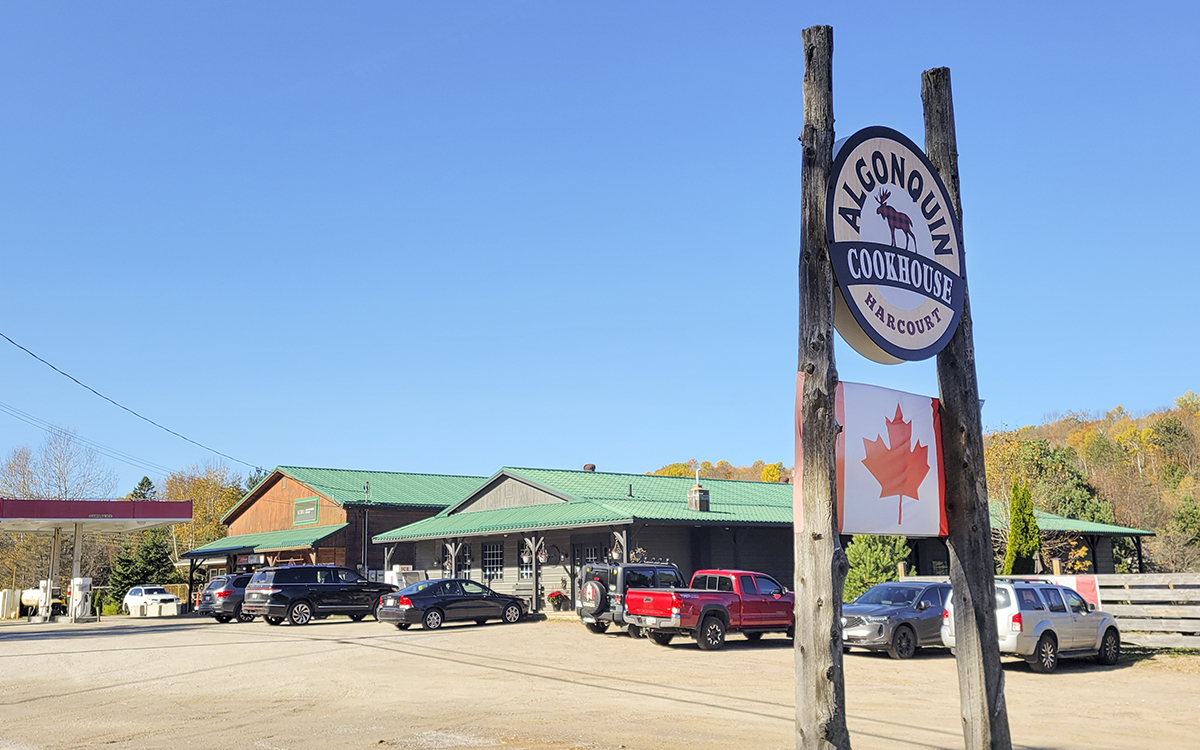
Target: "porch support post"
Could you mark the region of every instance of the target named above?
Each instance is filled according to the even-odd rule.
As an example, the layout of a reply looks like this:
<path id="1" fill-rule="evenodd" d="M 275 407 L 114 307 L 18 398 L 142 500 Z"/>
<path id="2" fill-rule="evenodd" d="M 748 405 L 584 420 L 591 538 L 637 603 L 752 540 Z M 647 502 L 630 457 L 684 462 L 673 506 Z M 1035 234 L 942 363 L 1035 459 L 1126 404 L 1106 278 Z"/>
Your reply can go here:
<path id="1" fill-rule="evenodd" d="M 1143 557 L 1142 540 L 1140 536 L 1134 536 L 1133 538 L 1136 551 L 1138 571 L 1139 574 L 1144 573 Z"/>

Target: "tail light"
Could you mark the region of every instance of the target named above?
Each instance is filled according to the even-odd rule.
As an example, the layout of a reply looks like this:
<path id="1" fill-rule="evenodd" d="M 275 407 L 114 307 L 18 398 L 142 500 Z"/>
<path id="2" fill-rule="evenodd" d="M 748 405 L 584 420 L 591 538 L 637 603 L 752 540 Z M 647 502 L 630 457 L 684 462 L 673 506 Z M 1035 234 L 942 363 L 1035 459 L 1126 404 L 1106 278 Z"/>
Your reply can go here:
<path id="1" fill-rule="evenodd" d="M 410 598 L 406 596 L 400 596 L 398 602 L 399 606 L 406 607 L 412 607 L 412 602 Z"/>
<path id="2" fill-rule="evenodd" d="M 220 591 L 216 592 L 216 597 L 219 599 L 223 599 L 228 597 L 232 593 L 226 590 L 224 591 Z"/>
<path id="3" fill-rule="evenodd" d="M 943 610 L 942 620 L 943 618 L 943 624 L 948 624 L 950 619 L 949 610 Z"/>
<path id="4" fill-rule="evenodd" d="M 671 605 L 671 612 L 674 616 L 680 614 L 680 610 L 682 603 L 681 597 L 676 593 L 672 592 Z"/>
<path id="5" fill-rule="evenodd" d="M 1011 632 L 1019 633 L 1023 631 L 1023 624 L 1022 615 L 1018 612 L 1011 615 L 1010 626 Z"/>

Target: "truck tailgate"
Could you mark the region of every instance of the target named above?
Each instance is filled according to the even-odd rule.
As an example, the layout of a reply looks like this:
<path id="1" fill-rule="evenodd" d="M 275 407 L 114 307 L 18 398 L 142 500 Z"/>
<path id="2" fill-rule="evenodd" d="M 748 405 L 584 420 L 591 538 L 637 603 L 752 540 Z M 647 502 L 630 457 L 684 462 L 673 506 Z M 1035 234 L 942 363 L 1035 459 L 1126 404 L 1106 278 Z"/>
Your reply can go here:
<path id="1" fill-rule="evenodd" d="M 625 603 L 625 608 L 630 613 L 644 616 L 668 618 L 672 616 L 672 609 L 674 605 L 675 589 L 630 589 L 626 592 Z"/>

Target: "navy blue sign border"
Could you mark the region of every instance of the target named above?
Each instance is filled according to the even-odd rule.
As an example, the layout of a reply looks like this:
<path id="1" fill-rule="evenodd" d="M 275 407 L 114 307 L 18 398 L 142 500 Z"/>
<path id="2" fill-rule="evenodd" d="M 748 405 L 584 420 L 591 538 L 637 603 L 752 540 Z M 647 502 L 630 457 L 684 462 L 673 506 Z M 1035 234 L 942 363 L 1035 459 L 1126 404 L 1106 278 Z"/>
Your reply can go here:
<path id="1" fill-rule="evenodd" d="M 843 294 L 846 305 L 863 331 L 872 342 L 891 357 L 906 361 L 920 361 L 934 356 L 945 347 L 960 323 L 966 288 L 965 252 L 963 247 L 961 225 L 956 209 L 949 199 L 949 192 L 939 174 L 922 149 L 901 132 L 884 126 L 869 126 L 858 131 L 847 138 L 838 151 L 830 171 L 826 197 L 826 234 L 835 280 L 839 287 L 848 289 L 861 283 L 905 287 L 882 280 L 873 279 L 869 282 L 855 282 L 848 273 L 847 253 L 851 248 L 862 247 L 871 243 L 834 241 L 834 215 L 835 195 L 842 169 L 853 150 L 864 141 L 876 138 L 892 139 L 903 145 L 916 155 L 932 176 L 941 195 L 955 235 L 961 274 L 955 278 L 951 306 L 954 317 L 953 323 L 934 344 L 919 350 L 902 349 L 893 344 L 875 330 L 873 325 L 853 301 Z M 954 277 L 953 272 L 939 263 L 943 273 Z"/>

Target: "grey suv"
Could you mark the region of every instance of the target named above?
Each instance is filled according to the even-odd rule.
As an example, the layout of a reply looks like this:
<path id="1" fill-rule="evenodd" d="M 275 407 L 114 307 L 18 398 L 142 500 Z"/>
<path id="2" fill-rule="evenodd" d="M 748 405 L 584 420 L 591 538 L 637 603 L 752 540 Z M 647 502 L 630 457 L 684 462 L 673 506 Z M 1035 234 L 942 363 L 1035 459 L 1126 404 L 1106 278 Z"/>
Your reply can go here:
<path id="1" fill-rule="evenodd" d="M 214 617 L 219 623 L 227 623 L 234 619 L 244 623 L 250 622 L 255 619 L 254 615 L 243 612 L 242 606 L 245 594 L 245 588 L 251 579 L 251 573 L 214 577 L 202 592 L 197 612 L 202 615 Z"/>
<path id="2" fill-rule="evenodd" d="M 880 583 L 861 595 L 852 603 L 843 605 L 842 627 L 844 648 L 855 647 L 871 650 L 886 650 L 891 657 L 899 659 L 910 659 L 921 646 L 943 646 L 940 632 L 944 606 L 951 589 L 949 583 L 907 582 Z"/>
<path id="3" fill-rule="evenodd" d="M 582 567 L 576 610 L 581 620 L 590 632 L 603 635 L 611 624 L 624 625 L 624 593 L 631 588 L 687 588 L 688 582 L 673 563 L 635 563 L 621 564 L 589 563 Z M 630 623 L 627 632 L 635 637 L 641 635 L 641 629 Z"/>
<path id="4" fill-rule="evenodd" d="M 1010 579 L 995 581 L 996 614 L 1000 653 L 1023 657 L 1035 672 L 1050 673 L 1056 670 L 1060 657 L 1092 657 L 1101 665 L 1114 665 L 1120 660 L 1120 633 L 1113 617 L 1088 603 L 1073 589 L 1037 579 Z M 956 643 L 951 599 L 947 607 L 941 630 L 942 642 L 953 650 Z"/>

